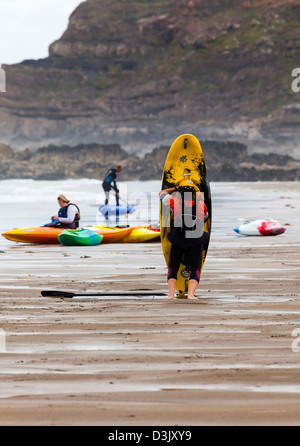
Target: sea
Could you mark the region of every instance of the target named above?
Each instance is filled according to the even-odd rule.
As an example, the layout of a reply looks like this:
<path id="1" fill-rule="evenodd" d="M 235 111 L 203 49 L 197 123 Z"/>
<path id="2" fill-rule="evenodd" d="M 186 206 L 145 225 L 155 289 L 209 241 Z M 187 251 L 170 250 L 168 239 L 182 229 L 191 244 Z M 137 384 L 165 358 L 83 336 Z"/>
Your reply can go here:
<path id="1" fill-rule="evenodd" d="M 99 206 L 103 205 L 105 197 L 100 180 L 88 179 L 73 179 L 54 181 L 38 181 L 30 179 L 9 179 L 0 181 L 0 233 L 15 228 L 41 226 L 50 222 L 52 215 L 57 215 L 58 209 L 57 196 L 63 193 L 70 201 L 75 203 L 79 206 L 81 214 L 80 226 L 99 225 L 115 226 L 116 222 L 114 216 L 106 220 L 99 210 Z M 215 182 L 210 184 L 212 200 L 212 234 L 215 240 L 227 238 L 234 241 L 238 236 L 232 229 L 244 220 L 265 219 L 276 219 L 282 224 L 288 223 L 288 231 L 294 233 L 299 237 L 299 197 L 300 183 L 290 182 L 254 182 L 232 183 Z M 130 205 L 136 208 L 134 212 L 120 217 L 119 224 L 134 226 L 145 224 L 155 225 L 159 223 L 159 199 L 158 194 L 161 187 L 161 181 L 140 181 L 118 182 L 120 193 L 120 205 Z M 0 250 L 5 250 L 15 244 L 0 235 Z M 115 197 L 111 192 L 109 204 L 115 204 Z"/>

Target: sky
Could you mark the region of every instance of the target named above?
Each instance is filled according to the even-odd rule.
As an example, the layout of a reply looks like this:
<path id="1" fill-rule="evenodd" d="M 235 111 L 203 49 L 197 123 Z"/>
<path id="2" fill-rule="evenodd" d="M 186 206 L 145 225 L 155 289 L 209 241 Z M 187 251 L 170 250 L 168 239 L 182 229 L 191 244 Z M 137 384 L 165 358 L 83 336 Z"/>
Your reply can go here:
<path id="1" fill-rule="evenodd" d="M 38 59 L 48 57 L 48 48 L 51 43 L 60 38 L 68 25 L 69 17 L 75 9 L 83 0 L 0 0 L 0 64 L 11 64 L 20 62 L 26 59 Z"/>

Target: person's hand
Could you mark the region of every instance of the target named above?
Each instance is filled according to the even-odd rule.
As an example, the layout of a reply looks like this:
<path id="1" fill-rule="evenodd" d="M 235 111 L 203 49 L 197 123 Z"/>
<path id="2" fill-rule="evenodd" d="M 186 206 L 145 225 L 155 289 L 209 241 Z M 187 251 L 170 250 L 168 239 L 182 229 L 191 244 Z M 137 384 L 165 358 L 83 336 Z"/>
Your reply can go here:
<path id="1" fill-rule="evenodd" d="M 57 216 L 52 216 L 51 219 L 52 221 L 57 220 L 60 218 Z"/>

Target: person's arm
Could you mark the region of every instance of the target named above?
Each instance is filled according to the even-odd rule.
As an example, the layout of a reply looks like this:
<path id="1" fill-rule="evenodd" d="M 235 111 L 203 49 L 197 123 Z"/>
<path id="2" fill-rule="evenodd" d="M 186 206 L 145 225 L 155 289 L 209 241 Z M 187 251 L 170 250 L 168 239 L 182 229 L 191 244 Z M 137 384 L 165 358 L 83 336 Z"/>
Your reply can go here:
<path id="1" fill-rule="evenodd" d="M 197 208 L 197 217 L 202 221 L 203 219 L 205 222 L 208 218 L 208 212 L 206 204 L 202 201 L 200 201 Z"/>
<path id="2" fill-rule="evenodd" d="M 64 223 L 69 224 L 74 222 L 76 216 L 77 210 L 77 209 L 74 205 L 70 205 L 68 208 L 68 213 L 66 218 L 62 218 L 60 217 L 58 218 L 61 223 Z"/>
<path id="3" fill-rule="evenodd" d="M 172 187 L 162 190 L 159 192 L 159 196 L 163 198 L 166 194 L 171 194 L 176 191 L 178 191 L 178 190 L 177 186 L 172 186 Z"/>
<path id="4" fill-rule="evenodd" d="M 171 195 L 175 192 L 179 190 L 178 189 L 176 186 L 174 186 L 163 190 L 159 192 L 159 197 L 163 205 L 170 207 L 170 208 L 174 214 L 175 205 L 175 201 L 176 202 L 179 200 L 173 195 Z"/>
<path id="5" fill-rule="evenodd" d="M 119 193 L 119 190 L 117 186 L 116 180 L 113 180 L 113 187 L 112 185 L 113 190 L 117 193 Z"/>

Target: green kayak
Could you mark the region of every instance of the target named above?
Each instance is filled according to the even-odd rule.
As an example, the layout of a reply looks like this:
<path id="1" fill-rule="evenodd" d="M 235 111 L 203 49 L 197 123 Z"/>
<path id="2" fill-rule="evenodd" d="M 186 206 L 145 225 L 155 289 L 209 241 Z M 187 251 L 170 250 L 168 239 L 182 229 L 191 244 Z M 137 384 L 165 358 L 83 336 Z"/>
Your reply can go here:
<path id="1" fill-rule="evenodd" d="M 86 246 L 97 245 L 101 243 L 103 238 L 103 235 L 94 232 L 88 229 L 81 229 L 77 230 L 64 230 L 58 237 L 59 242 L 63 245 L 72 246 L 84 245 Z"/>

